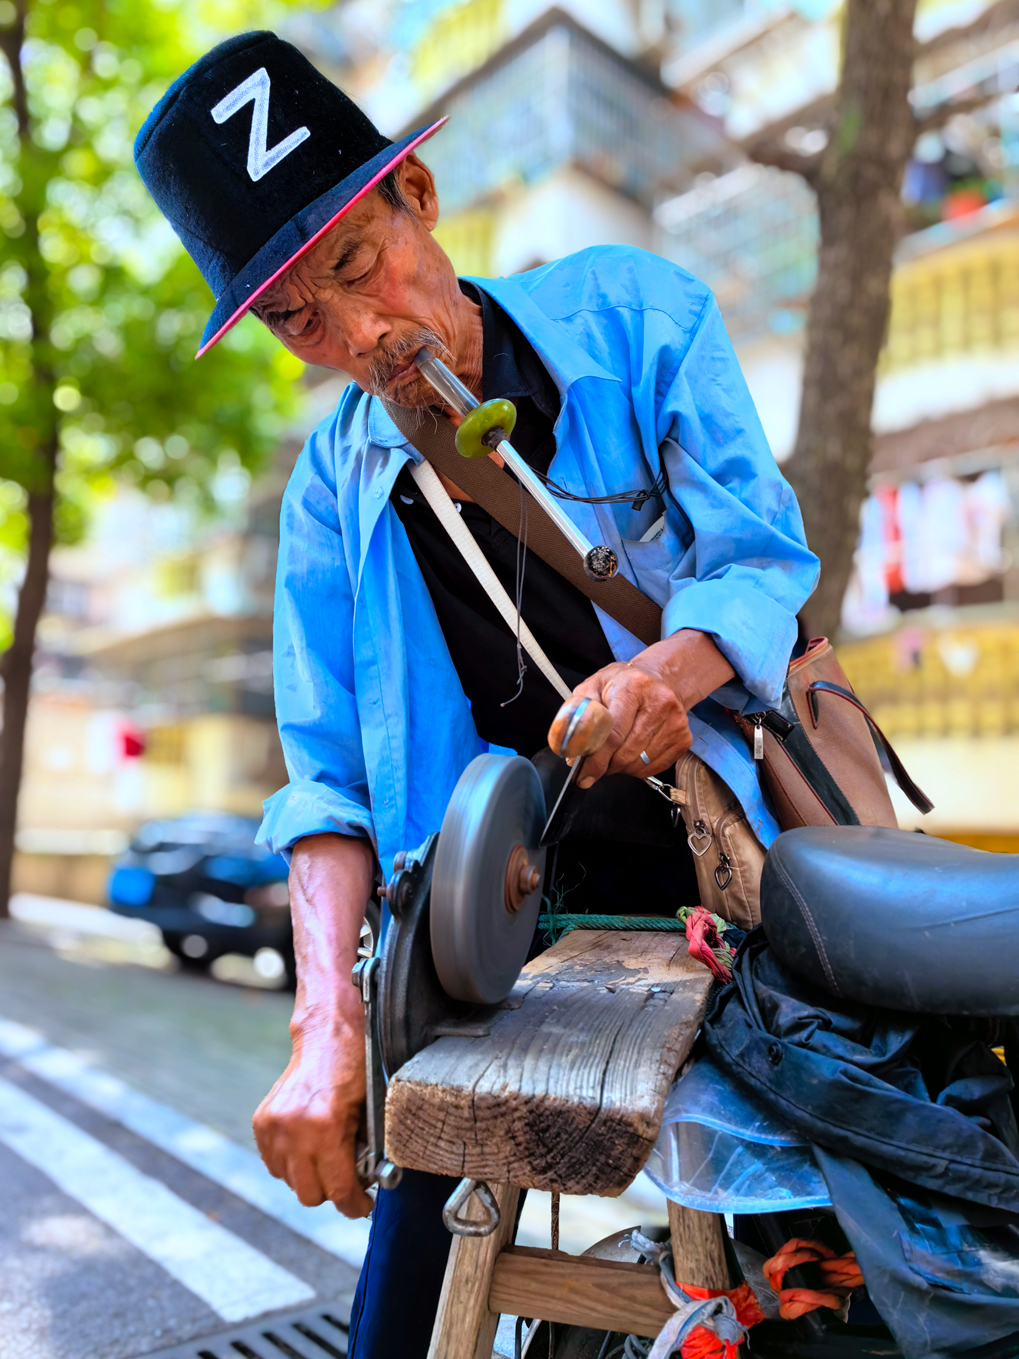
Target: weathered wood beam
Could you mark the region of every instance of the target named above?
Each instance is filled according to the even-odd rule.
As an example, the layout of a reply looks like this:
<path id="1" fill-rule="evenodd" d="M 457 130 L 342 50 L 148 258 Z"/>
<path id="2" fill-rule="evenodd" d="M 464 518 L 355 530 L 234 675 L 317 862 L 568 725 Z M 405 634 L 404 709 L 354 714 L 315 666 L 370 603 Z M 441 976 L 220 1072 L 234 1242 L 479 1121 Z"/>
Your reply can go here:
<path id="1" fill-rule="evenodd" d="M 488 1306 L 495 1312 L 648 1337 L 656 1337 L 674 1310 L 661 1285 L 656 1265 L 638 1265 L 587 1257 L 575 1257 L 541 1249 L 513 1247 L 503 1251 L 495 1261 Z"/>
<path id="2" fill-rule="evenodd" d="M 390 1081 L 386 1106 L 386 1153 L 401 1166 L 571 1194 L 617 1195 L 643 1166 L 658 1133 L 667 1091 L 692 1045 L 706 1007 L 712 979 L 706 967 L 690 958 L 684 935 L 577 930 L 526 967 L 505 1006 L 490 1019 L 487 1036 L 444 1036 L 415 1056 Z"/>

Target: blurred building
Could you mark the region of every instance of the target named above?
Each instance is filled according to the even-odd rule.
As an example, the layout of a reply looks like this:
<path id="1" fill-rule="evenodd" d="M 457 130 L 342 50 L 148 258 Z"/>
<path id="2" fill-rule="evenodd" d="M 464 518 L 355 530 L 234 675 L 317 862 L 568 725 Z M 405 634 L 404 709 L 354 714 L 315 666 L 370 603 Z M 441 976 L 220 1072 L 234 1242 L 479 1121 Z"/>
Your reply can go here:
<path id="1" fill-rule="evenodd" d="M 272 688 L 272 616 L 281 498 L 307 432 L 335 406 L 347 379 L 318 370 L 309 373 L 296 422 L 253 486 L 245 470 L 228 465 L 213 479 L 214 513 L 175 503 L 156 503 L 127 488 L 95 506 L 87 539 L 77 547 L 54 549 L 46 608 L 41 621 L 19 812 L 16 889 L 102 901 L 109 862 L 141 822 L 196 810 L 260 816 L 262 802 L 288 780 L 276 728 Z"/>
<path id="2" fill-rule="evenodd" d="M 421 152 L 436 176 L 442 211 L 436 234 L 461 273 L 488 276 L 518 272 L 597 243 L 616 242 L 654 248 L 652 212 L 657 202 L 692 183 L 694 165 L 728 153 L 716 119 L 689 100 L 669 94 L 659 72 L 668 36 L 664 6 L 656 0 L 590 0 L 585 4 L 551 5 L 534 0 L 468 0 L 464 3 L 363 4 L 355 0 L 298 25 L 296 33 L 389 135 L 396 136 L 448 114 L 450 122 Z"/>
<path id="3" fill-rule="evenodd" d="M 15 889 L 89 901 L 103 901 L 109 863 L 141 822 L 199 809 L 260 816 L 261 803 L 287 779 L 276 728 L 272 691 L 272 609 L 281 494 L 305 434 L 337 401 L 345 379 L 324 374 L 308 392 L 299 427 L 284 441 L 272 465 L 251 488 L 243 471 L 217 487 L 220 511 L 213 519 L 180 506 L 153 503 L 126 489 L 96 507 L 88 539 L 78 547 L 55 549 L 29 717 L 15 869 Z"/>
<path id="4" fill-rule="evenodd" d="M 627 243 L 658 251 L 703 279 L 716 293 L 777 459 L 788 457 L 795 439 L 806 312 L 816 268 L 815 197 L 801 178 L 749 160 L 749 139 L 770 135 L 805 153 L 824 146 L 823 111 L 838 79 L 839 11 L 830 0 L 608 0 L 347 0 L 288 20 L 290 35 L 394 137 L 448 113 L 451 122 L 423 151 L 435 173 L 443 212 L 436 233 L 461 273 L 511 274 L 597 243 Z M 1012 0 L 919 0 L 916 103 L 925 110 L 959 99 L 973 106 L 918 142 L 903 191 L 909 227 L 895 266 L 891 323 L 876 396 L 873 493 L 864 510 L 857 572 L 847 599 L 841 653 L 847 671 L 937 807 L 926 828 L 977 843 L 1019 849 L 1019 799 L 1012 770 L 1019 752 L 1019 283 L 1019 11 Z M 57 552 L 32 715 L 20 829 L 19 886 L 96 900 L 108 855 L 138 821 L 198 807 L 252 813 L 286 778 L 273 720 L 269 647 L 279 499 L 304 431 L 336 403 L 343 380 L 318 377 L 306 415 L 268 474 L 215 527 L 127 496 L 106 507 L 87 546 Z"/>
<path id="5" fill-rule="evenodd" d="M 141 821 L 199 807 L 257 814 L 261 800 L 286 780 L 273 719 L 271 683 L 271 597 L 276 554 L 274 513 L 262 522 L 257 501 L 243 523 L 204 529 L 173 507 L 152 505 L 135 492 L 121 492 L 98 508 L 93 533 L 84 547 L 56 550 L 27 733 L 25 774 L 19 808 L 17 888 L 85 900 L 101 900 L 108 863 Z"/>
<path id="6" fill-rule="evenodd" d="M 905 236 L 898 251 L 892 286 L 892 309 L 874 407 L 876 439 L 871 496 L 864 507 L 856 573 L 846 600 L 840 654 L 848 674 L 937 808 L 922 823 L 927 830 L 983 845 L 1019 850 L 1019 563 L 1019 146 L 1019 12 L 1009 3 L 920 2 L 914 104 L 921 114 L 959 101 L 968 107 L 918 140 L 904 183 Z M 777 457 L 788 457 L 795 439 L 806 312 L 814 276 L 817 229 L 814 196 L 801 177 L 744 160 L 733 167 L 706 165 L 692 189 L 657 205 L 658 249 L 704 279 L 715 290 Z M 824 106 L 837 82 L 839 13 L 821 0 L 795 4 L 676 2 L 677 44 L 662 68 L 667 83 L 719 119 L 736 145 L 767 137 L 807 153 L 824 148 Z M 905 826 L 920 820 L 903 800 L 896 807 Z"/>
<path id="7" fill-rule="evenodd" d="M 451 123 L 426 148 L 443 207 L 437 234 L 462 273 L 509 274 L 597 242 L 624 242 L 659 251 L 703 279 L 717 296 L 777 459 L 790 455 L 796 435 L 806 314 L 816 269 L 817 221 L 814 194 L 799 176 L 754 163 L 747 149 L 762 136 L 809 155 L 825 146 L 824 114 L 838 81 L 841 9 L 836 0 L 590 0 L 584 5 L 527 0 L 350 0 L 300 23 L 298 36 L 392 136 L 448 113 Z M 924 825 L 940 833 L 1019 847 L 1019 790 L 1011 773 L 1019 742 L 1019 587 L 1019 460 L 1019 116 L 1019 13 L 1012 0 L 919 0 L 914 101 L 919 114 L 957 102 L 965 107 L 918 141 L 903 185 L 907 231 L 895 267 L 891 323 L 876 395 L 873 495 L 864 510 L 858 569 L 846 602 L 842 654 L 846 668 L 938 807 Z"/>

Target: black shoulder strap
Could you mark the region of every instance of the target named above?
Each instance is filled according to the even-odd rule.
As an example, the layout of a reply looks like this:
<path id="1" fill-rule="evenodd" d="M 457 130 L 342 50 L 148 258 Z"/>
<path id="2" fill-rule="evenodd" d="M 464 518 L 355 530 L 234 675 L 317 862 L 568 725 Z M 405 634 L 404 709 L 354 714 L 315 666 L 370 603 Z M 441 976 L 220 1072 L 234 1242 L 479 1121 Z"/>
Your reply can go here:
<path id="1" fill-rule="evenodd" d="M 504 474 L 490 458 L 471 459 L 462 457 L 455 448 L 453 424 L 443 415 L 433 410 L 411 410 L 383 400 L 384 409 L 405 438 L 437 469 L 516 537 L 520 533 L 520 494 L 517 480 Z M 527 547 L 641 641 L 650 646 L 661 639 L 661 608 L 623 577 L 618 574 L 604 583 L 588 579 L 579 555 L 544 509 L 528 494 Z"/>

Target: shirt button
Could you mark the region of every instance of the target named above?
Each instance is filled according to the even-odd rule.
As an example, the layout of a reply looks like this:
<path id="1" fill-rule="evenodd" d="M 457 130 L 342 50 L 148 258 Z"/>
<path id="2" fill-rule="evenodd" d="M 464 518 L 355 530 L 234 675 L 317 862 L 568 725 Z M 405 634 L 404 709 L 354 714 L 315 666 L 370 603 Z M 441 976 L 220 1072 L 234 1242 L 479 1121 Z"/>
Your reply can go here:
<path id="1" fill-rule="evenodd" d="M 375 498 L 381 498 L 383 492 L 381 487 L 377 487 L 375 490 Z"/>

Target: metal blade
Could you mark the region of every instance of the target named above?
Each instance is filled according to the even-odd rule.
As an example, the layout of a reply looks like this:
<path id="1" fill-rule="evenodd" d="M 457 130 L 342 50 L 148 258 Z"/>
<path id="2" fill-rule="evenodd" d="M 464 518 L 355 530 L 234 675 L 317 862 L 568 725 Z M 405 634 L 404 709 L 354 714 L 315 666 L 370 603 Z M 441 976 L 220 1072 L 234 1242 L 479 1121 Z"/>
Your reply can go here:
<path id="1" fill-rule="evenodd" d="M 572 765 L 545 825 L 539 844 L 543 848 L 557 841 L 559 837 L 560 824 L 563 819 L 559 814 L 567 793 L 585 761 L 587 756 L 581 756 Z"/>
<path id="2" fill-rule="evenodd" d="M 546 810 L 539 773 L 529 760 L 487 753 L 474 759 L 458 782 L 444 817 L 435 856 L 430 899 L 430 940 L 436 974 L 448 996 L 477 1005 L 498 1004 L 509 994 L 525 961 L 540 911 L 546 852 L 537 844 Z M 525 874 L 531 885 L 525 896 L 520 894 Z"/>

